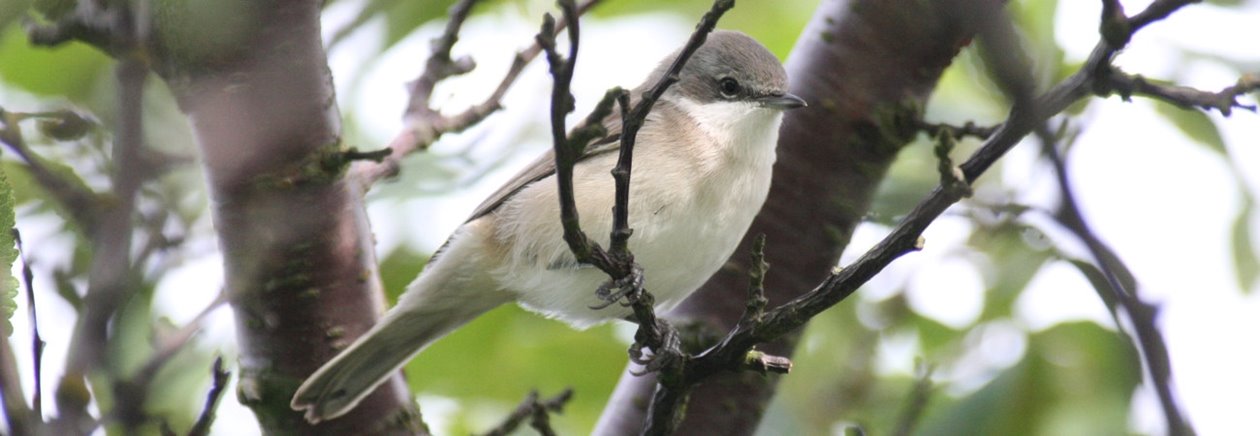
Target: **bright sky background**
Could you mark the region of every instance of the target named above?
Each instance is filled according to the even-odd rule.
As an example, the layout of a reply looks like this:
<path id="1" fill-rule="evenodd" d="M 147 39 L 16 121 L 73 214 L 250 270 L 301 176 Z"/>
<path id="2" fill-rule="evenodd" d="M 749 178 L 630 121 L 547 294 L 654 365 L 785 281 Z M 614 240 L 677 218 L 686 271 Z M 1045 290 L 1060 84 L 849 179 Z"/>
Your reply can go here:
<path id="1" fill-rule="evenodd" d="M 1095 103 L 1080 119 L 1088 125 L 1068 159 L 1072 180 L 1088 221 L 1136 272 L 1144 300 L 1162 306 L 1160 321 L 1172 355 L 1177 395 L 1200 434 L 1232 434 L 1253 427 L 1260 381 L 1260 347 L 1254 346 L 1260 325 L 1260 291 L 1244 296 L 1235 281 L 1228 232 L 1245 193 L 1238 191 L 1233 174 L 1241 175 L 1254 193 L 1260 190 L 1260 116 L 1240 110 L 1231 119 L 1212 114 L 1235 158 L 1230 162 L 1189 140 L 1159 117 L 1145 99 L 1126 104 L 1115 97 Z M 549 90 L 544 64 L 536 62 L 516 84 L 492 126 L 446 138 L 433 148 L 434 153 L 457 153 L 475 142 L 473 161 L 510 150 L 514 158 L 479 180 L 446 195 L 375 201 L 368 207 L 381 254 L 400 244 L 435 249 L 481 200 L 548 144 L 538 130 L 546 121 L 540 108 Z M 1176 79 L 1181 83 L 1216 90 L 1233 83 L 1237 78 L 1210 60 L 1182 58 L 1176 48 L 1197 48 L 1233 59 L 1257 61 L 1255 41 L 1260 41 L 1260 2 L 1250 1 L 1245 10 L 1227 12 L 1208 5 L 1191 6 L 1143 30 L 1117 62 L 1129 72 L 1168 79 L 1176 66 L 1190 72 Z M 969 226 L 963 219 L 945 216 L 927 231 L 925 251 L 898 260 L 858 295 L 865 300 L 883 299 L 896 283 L 909 282 L 908 301 L 917 311 L 952 326 L 964 326 L 980 316 L 984 280 L 969 262 L 949 257 L 964 243 Z M 432 23 L 413 35 L 374 65 L 365 61 L 366 47 L 379 46 L 378 25 L 357 33 L 330 54 L 342 108 L 352 108 L 363 121 L 374 144 L 384 144 L 400 127 L 399 117 L 406 98 L 403 84 L 419 72 L 429 41 L 441 28 Z M 609 20 L 585 19 L 582 51 L 574 85 L 582 114 L 609 86 L 635 86 L 655 63 L 687 37 L 694 23 L 672 15 L 638 15 Z M 457 110 L 481 100 L 497 83 L 513 54 L 536 30 L 536 22 L 513 13 L 480 14 L 468 22 L 455 53 L 476 53 L 477 71 L 437 88 L 436 101 Z M 1085 280 L 1069 265 L 1053 262 L 1041 270 L 1015 307 L 1019 324 L 1038 330 L 1063 320 L 1088 319 L 1110 324 L 1110 317 Z M 191 320 L 223 283 L 218 254 L 198 258 L 166 277 L 158 291 L 157 303 L 177 324 Z M 1021 188 L 1020 202 L 1045 205 L 1054 192 L 1052 172 L 1035 162 L 1036 143 L 1018 146 L 1004 160 L 1003 183 Z M 1060 1 L 1056 32 L 1070 59 L 1083 60 L 1097 40 L 1098 1 Z M 39 297 L 41 332 L 50 345 L 44 361 L 62 363 L 73 312 L 49 292 Z M 215 434 L 256 434 L 253 415 L 229 395 L 220 407 Z M 1139 432 L 1161 431 L 1162 418 L 1152 393 L 1140 387 L 1131 424 Z M 221 308 L 211 318 L 204 337 L 227 351 L 235 348 L 231 312 Z M 27 240 L 42 240 L 41 251 L 59 242 L 52 224 L 29 220 L 18 222 Z M 842 262 L 850 261 L 880 238 L 884 229 L 863 224 Z M 889 350 L 884 370 L 913 372 L 913 358 Z M 425 397 L 426 419 L 437 425 L 450 402 Z M 24 297 L 19 299 L 14 338 L 30 337 Z M 324 27 L 331 30 L 357 2 L 334 3 Z M 45 387 L 54 386 L 62 368 L 45 365 Z M 17 347 L 23 372 L 29 374 L 29 347 Z M 1131 14 L 1150 2 L 1124 2 Z M 530 139 L 518 145 L 507 142 L 521 134 Z M 948 295 L 932 284 L 951 283 Z M 994 361 L 1013 360 L 1009 352 Z"/>

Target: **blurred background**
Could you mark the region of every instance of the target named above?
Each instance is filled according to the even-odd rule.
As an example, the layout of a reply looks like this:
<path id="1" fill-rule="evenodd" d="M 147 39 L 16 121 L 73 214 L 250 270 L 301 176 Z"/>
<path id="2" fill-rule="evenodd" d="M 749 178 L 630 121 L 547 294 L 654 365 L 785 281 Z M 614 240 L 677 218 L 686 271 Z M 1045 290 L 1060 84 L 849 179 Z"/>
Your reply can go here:
<path id="1" fill-rule="evenodd" d="M 767 435 L 842 434 L 852 426 L 883 435 L 895 428 L 919 380 L 927 376 L 933 385 L 918 433 L 932 434 L 1162 434 L 1163 417 L 1128 337 L 1126 319 L 1114 320 L 1077 262 L 1089 254 L 1047 215 L 1059 202 L 1054 174 L 1035 141 L 1025 141 L 978 181 L 976 196 L 955 206 L 927 230 L 925 249 L 898 260 L 851 298 L 813 321 L 759 433 Z M 1215 112 L 1188 111 L 1147 100 L 1088 99 L 1066 113 L 1070 179 L 1087 220 L 1136 275 L 1143 300 L 1157 305 L 1172 361 L 1176 395 L 1195 427 L 1204 435 L 1239 434 L 1252 427 L 1260 381 L 1258 254 L 1260 219 L 1255 211 L 1260 185 L 1260 115 L 1242 110 L 1227 118 Z M 502 307 L 441 340 L 406 368 L 426 421 L 439 434 L 464 434 L 492 429 L 533 388 L 548 396 L 572 386 L 576 398 L 552 421 L 563 435 L 589 433 L 624 367 L 633 327 L 624 323 L 577 331 L 514 307 Z M 443 137 L 429 152 L 409 157 L 399 179 L 379 185 L 369 195 L 369 211 L 386 288 L 393 298 L 420 271 L 426 259 L 484 198 L 550 144 L 544 110 L 551 88 L 544 63 L 535 61 L 506 96 L 503 110 L 465 133 Z M 323 24 L 348 146 L 381 148 L 401 129 L 407 82 L 418 75 L 451 0 L 333 0 L 325 8 Z M 145 190 L 140 204 L 143 214 L 179 241 L 148 259 L 144 291 L 124 308 L 130 315 L 110 353 L 113 372 L 135 371 L 159 338 L 192 321 L 214 300 L 224 281 L 199 166 L 185 163 Z M 1212 1 L 1186 8 L 1140 32 L 1116 63 L 1125 71 L 1214 91 L 1233 84 L 1245 72 L 1260 72 L 1260 1 Z M 636 86 L 659 59 L 682 44 L 710 1 L 607 0 L 583 19 L 583 44 L 573 84 L 581 115 L 609 88 Z M 111 126 L 116 86 L 110 58 L 77 42 L 51 50 L 32 47 L 6 4 L 0 18 L 0 107 L 10 111 L 76 110 Z M 87 265 L 85 242 L 9 153 L 0 162 L 15 189 L 26 260 L 34 269 L 40 332 L 47 343 L 43 380 L 56 386 Z M 433 103 L 452 114 L 487 97 L 519 50 L 530 44 L 550 0 L 497 0 L 478 6 L 453 51 L 477 60 L 474 72 L 441 83 Z M 1016 0 L 1008 4 L 1044 88 L 1074 72 L 1098 39 L 1099 1 Z M 201 409 L 214 356 L 234 362 L 235 339 L 230 309 L 210 311 L 203 332 L 156 377 L 151 410 L 165 415 L 175 428 L 187 428 Z M 866 222 L 861 225 L 840 264 L 855 260 L 938 183 L 930 141 L 923 137 L 901 152 Z M 989 125 L 1003 120 L 1009 107 L 970 47 L 948 69 L 926 110 L 928 121 Z M 745 31 L 785 59 L 818 1 L 739 2 L 718 27 Z M 161 81 L 150 80 L 144 108 L 147 144 L 172 155 L 196 158 L 189 127 Z M 69 144 L 31 134 L 31 146 L 93 186 L 106 186 L 108 128 Z M 12 342 L 28 396 L 31 391 L 30 321 L 22 296 L 13 320 Z M 228 394 L 220 408 L 214 434 L 257 434 L 253 415 Z M 962 159 L 979 144 L 966 139 L 954 156 Z M 1126 10 L 1135 12 L 1150 2 L 1124 1 Z"/>

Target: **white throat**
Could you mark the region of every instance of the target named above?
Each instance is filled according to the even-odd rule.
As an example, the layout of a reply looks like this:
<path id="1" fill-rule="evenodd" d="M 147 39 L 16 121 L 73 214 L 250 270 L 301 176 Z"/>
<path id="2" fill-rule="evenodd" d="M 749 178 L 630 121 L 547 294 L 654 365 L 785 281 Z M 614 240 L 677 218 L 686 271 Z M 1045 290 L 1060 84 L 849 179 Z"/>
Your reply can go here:
<path id="1" fill-rule="evenodd" d="M 772 165 L 775 159 L 775 152 L 782 115 L 782 110 L 762 107 L 753 102 L 743 101 L 721 101 L 702 103 L 686 98 L 679 98 L 676 103 L 682 111 L 693 119 L 700 131 L 714 143 L 718 145 L 722 154 L 729 159 L 755 165 Z"/>

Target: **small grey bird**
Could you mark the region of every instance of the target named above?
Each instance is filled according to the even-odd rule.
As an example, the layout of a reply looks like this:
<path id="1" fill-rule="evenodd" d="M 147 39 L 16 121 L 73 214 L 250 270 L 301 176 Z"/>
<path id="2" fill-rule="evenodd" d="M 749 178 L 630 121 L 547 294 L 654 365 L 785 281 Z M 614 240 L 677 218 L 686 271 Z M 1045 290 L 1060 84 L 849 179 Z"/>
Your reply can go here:
<path id="1" fill-rule="evenodd" d="M 803 100 L 787 92 L 787 76 L 778 59 L 754 39 L 734 31 L 715 31 L 694 54 L 679 75 L 679 80 L 657 102 L 638 134 L 631 183 L 629 224 L 635 229 L 628 245 L 645 271 L 645 288 L 655 296 L 658 310 L 669 310 L 703 284 L 731 255 L 767 196 L 783 110 L 806 106 Z M 342 416 L 428 344 L 492 308 L 513 301 L 530 310 L 581 328 L 630 315 L 632 309 L 618 305 L 592 309 L 602 301 L 594 291 L 609 278 L 600 270 L 578 264 L 563 239 L 552 151 L 548 151 L 483 202 L 432 258 L 424 270 L 377 325 L 303 382 L 290 403 L 313 423 Z M 611 228 L 614 182 L 609 173 L 618 158 L 620 119 L 616 113 L 603 122 L 612 134 L 588 148 L 574 169 L 575 198 L 583 229 L 592 235 L 606 235 Z M 666 58 L 631 95 L 637 99 L 666 72 L 677 52 Z"/>

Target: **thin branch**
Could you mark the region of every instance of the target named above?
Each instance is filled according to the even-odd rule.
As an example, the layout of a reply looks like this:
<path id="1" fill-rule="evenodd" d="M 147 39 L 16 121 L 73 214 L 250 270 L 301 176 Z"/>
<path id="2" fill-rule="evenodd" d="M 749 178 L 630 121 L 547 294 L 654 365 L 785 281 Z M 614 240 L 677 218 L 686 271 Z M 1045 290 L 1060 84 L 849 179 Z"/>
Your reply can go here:
<path id="1" fill-rule="evenodd" d="M 486 433 L 485 436 L 503 436 L 513 433 L 523 423 L 528 419 L 532 428 L 545 436 L 552 436 L 556 434 L 550 425 L 549 414 L 554 413 L 561 413 L 565 404 L 573 397 L 573 388 L 568 388 L 560 393 L 546 400 L 540 400 L 537 390 L 531 391 L 521 403 L 500 425 Z"/>
<path id="2" fill-rule="evenodd" d="M 460 0 L 448 10 L 449 19 L 443 34 L 431 41 L 432 53 L 426 62 L 425 68 L 422 74 L 410 84 L 410 96 L 404 119 L 434 111 L 427 105 L 437 83 L 447 78 L 467 73 L 475 67 L 475 63 L 470 57 L 451 58 L 451 51 L 458 38 L 458 34 L 463 24 L 469 16 L 473 6 L 478 0 Z"/>
<path id="3" fill-rule="evenodd" d="M 1177 405 L 1172 389 L 1172 371 L 1166 343 L 1157 325 L 1158 306 L 1140 300 L 1133 280 L 1122 280 L 1121 275 L 1131 278 L 1132 274 L 1123 262 L 1093 231 L 1081 213 L 1068 177 L 1066 167 L 1053 134 L 1043 125 L 1036 132 L 1055 170 L 1056 181 L 1062 198 L 1059 212 L 1055 218 L 1082 241 L 1105 279 L 1108 289 L 1098 289 L 1100 293 L 1109 291 L 1110 295 L 1102 295 L 1103 301 L 1113 300 L 1128 314 L 1133 326 L 1134 341 L 1140 350 L 1165 417 L 1168 433 L 1175 436 L 1192 435 L 1196 433 Z M 1118 306 L 1108 305 L 1114 311 Z M 1124 327 L 1118 323 L 1117 328 Z"/>
<path id="4" fill-rule="evenodd" d="M 411 86 L 412 92 L 404 118 L 404 128 L 385 149 L 390 151 L 382 160 L 374 162 L 358 162 L 353 169 L 350 176 L 361 184 L 363 193 L 377 181 L 398 174 L 402 159 L 415 152 L 425 149 L 445 133 L 457 133 L 479 123 L 491 114 L 499 110 L 503 98 L 527 65 L 541 53 L 541 47 L 536 43 L 516 54 L 511 65 L 492 94 L 480 103 L 456 115 L 446 116 L 429 107 L 429 98 L 436 83 L 460 71 L 465 72 L 471 70 L 473 63 L 470 59 L 462 58 L 458 61 L 450 59 L 450 51 L 457 38 L 459 29 L 468 16 L 468 10 L 476 0 L 464 0 L 452 7 L 452 17 L 443 34 L 434 40 L 434 52 L 426 63 L 426 68 Z M 576 8 L 579 15 L 588 11 L 602 0 L 586 0 Z M 559 23 L 554 27 L 553 32 L 559 32 L 567 26 L 567 21 Z"/>
<path id="5" fill-rule="evenodd" d="M 938 135 L 937 145 L 933 149 L 938 162 L 938 172 L 940 179 L 940 186 L 953 191 L 957 195 L 963 198 L 972 197 L 973 189 L 967 181 L 960 168 L 954 165 L 949 155 L 956 146 L 956 138 L 954 132 L 949 129 L 942 129 Z"/>
<path id="6" fill-rule="evenodd" d="M 132 220 L 137 192 L 147 175 L 138 158 L 143 142 L 141 103 L 147 68 L 137 55 L 121 59 L 116 72 L 119 83 L 119 122 L 114 143 L 112 160 L 116 168 L 111 177 L 115 200 L 100 216 L 100 222 L 91 236 L 93 240 L 93 259 L 89 276 L 89 286 L 82 315 L 71 346 L 77 351 L 70 360 L 69 371 L 80 374 L 102 362 L 108 322 L 130 291 Z"/>
<path id="7" fill-rule="evenodd" d="M 1142 28 L 1154 22 L 1162 20 L 1177 10 L 1183 7 L 1194 3 L 1198 3 L 1201 0 L 1156 0 L 1140 13 L 1131 17 L 1128 21 L 1128 30 L 1130 34 L 1135 33 Z"/>
<path id="8" fill-rule="evenodd" d="M 131 256 L 133 229 L 132 224 L 139 188 L 152 174 L 140 159 L 144 145 L 142 108 L 144 85 L 148 75 L 149 59 L 142 41 L 148 41 L 149 1 L 141 0 L 111 9 L 110 44 L 119 61 L 115 69 L 118 85 L 118 117 L 111 157 L 114 167 L 111 177 L 113 200 L 102 212 L 98 223 L 90 234 L 93 254 L 88 276 L 88 289 L 69 346 L 76 351 L 68 359 L 64 376 L 58 389 L 81 389 L 85 377 L 105 363 L 105 355 L 110 335 L 108 326 L 118 310 L 134 290 L 134 266 Z M 58 394 L 59 424 L 63 431 L 85 431 L 95 425 L 86 408 L 89 402 L 63 403 Z M 134 413 L 141 405 L 126 404 L 121 398 L 113 415 L 120 418 L 123 431 L 132 431 L 143 423 L 144 413 Z M 116 384 L 114 389 L 124 389 L 123 384 Z"/>
<path id="9" fill-rule="evenodd" d="M 189 322 L 173 333 L 161 338 L 153 354 L 141 367 L 133 377 L 137 382 L 146 384 L 154 379 L 158 372 L 201 331 L 206 319 L 212 313 L 227 302 L 227 292 L 221 289 L 217 297 L 204 308 Z"/>
<path id="10" fill-rule="evenodd" d="M 897 426 L 891 434 L 895 436 L 910 436 L 919 422 L 931 397 L 933 384 L 932 379 L 934 368 L 930 365 L 920 363 L 918 376 L 908 396 L 897 421 Z"/>
<path id="11" fill-rule="evenodd" d="M 652 108 L 669 87 L 679 80 L 679 74 L 692 55 L 702 46 L 722 15 L 734 6 L 734 0 L 718 0 L 702 18 L 686 44 L 669 68 L 647 92 L 643 94 L 638 102 L 627 115 L 624 108 L 628 105 L 629 99 L 622 102 L 623 117 L 620 153 L 617 165 L 613 171 L 616 193 L 616 203 L 614 207 L 614 226 L 611 236 L 611 243 L 614 255 L 622 256 L 626 251 L 626 241 L 631 233 L 628 224 L 628 196 L 634 147 L 638 132 Z"/>
<path id="12" fill-rule="evenodd" d="M 1229 116 L 1234 107 L 1256 112 L 1257 106 L 1241 104 L 1236 98 L 1243 95 L 1260 89 L 1260 75 L 1250 74 L 1242 76 L 1237 83 L 1227 87 L 1218 92 L 1210 92 L 1188 87 L 1150 81 L 1140 75 L 1131 75 L 1123 72 L 1116 67 L 1112 67 L 1103 87 L 1098 90 L 1101 97 L 1116 93 L 1127 102 L 1134 95 L 1146 96 L 1175 105 L 1184 109 L 1218 110 L 1222 115 Z"/>
<path id="13" fill-rule="evenodd" d="M 117 405 L 112 413 L 125 424 L 140 422 L 148 417 L 148 412 L 144 408 L 152 384 L 160 370 L 200 332 L 205 319 L 215 310 L 227 302 L 227 293 L 221 289 L 219 295 L 209 304 L 191 321 L 172 334 L 157 338 L 161 341 L 155 345 L 156 351 L 129 379 L 117 381 L 113 387 Z M 215 383 L 219 383 L 217 376 L 221 369 L 221 358 L 216 360 L 215 372 L 216 376 Z"/>
<path id="14" fill-rule="evenodd" d="M 197 420 L 188 433 L 189 436 L 204 436 L 208 435 L 212 424 L 215 418 L 215 412 L 221 399 L 226 391 L 227 384 L 231 377 L 231 373 L 223 368 L 223 361 L 222 357 L 217 357 L 214 362 L 212 368 L 212 384 L 207 396 L 205 404 Z"/>
<path id="15" fill-rule="evenodd" d="M 3 412 L 10 431 L 16 435 L 44 434 L 42 416 L 35 414 L 25 402 L 25 396 L 21 384 L 21 375 L 18 370 L 16 357 L 11 342 L 7 340 L 0 340 L 0 398 L 3 402 Z"/>
<path id="16" fill-rule="evenodd" d="M 0 141 L 25 163 L 26 168 L 39 186 L 49 193 L 53 200 L 68 213 L 74 224 L 88 234 L 93 234 L 104 206 L 100 195 L 79 181 L 73 180 L 49 166 L 48 161 L 30 149 L 21 132 L 18 122 L 28 119 L 52 120 L 60 125 L 70 117 L 80 118 L 67 111 L 32 113 L 8 112 L 0 107 Z"/>
<path id="17" fill-rule="evenodd" d="M 917 128 L 930 136 L 935 137 L 939 136 L 946 129 L 950 130 L 956 138 L 971 136 L 981 140 L 988 139 L 999 126 L 980 126 L 971 121 L 966 122 L 964 125 L 960 126 L 943 123 L 931 123 L 921 120 L 916 120 Z"/>
<path id="18" fill-rule="evenodd" d="M 32 354 L 34 389 L 32 401 L 32 408 L 35 417 L 43 417 L 42 404 L 42 358 L 46 344 L 40 335 L 36 304 L 33 285 L 34 276 L 30 263 L 26 257 L 20 233 L 16 227 L 11 229 L 22 265 L 22 276 L 27 298 L 28 311 L 32 332 L 31 344 Z"/>

